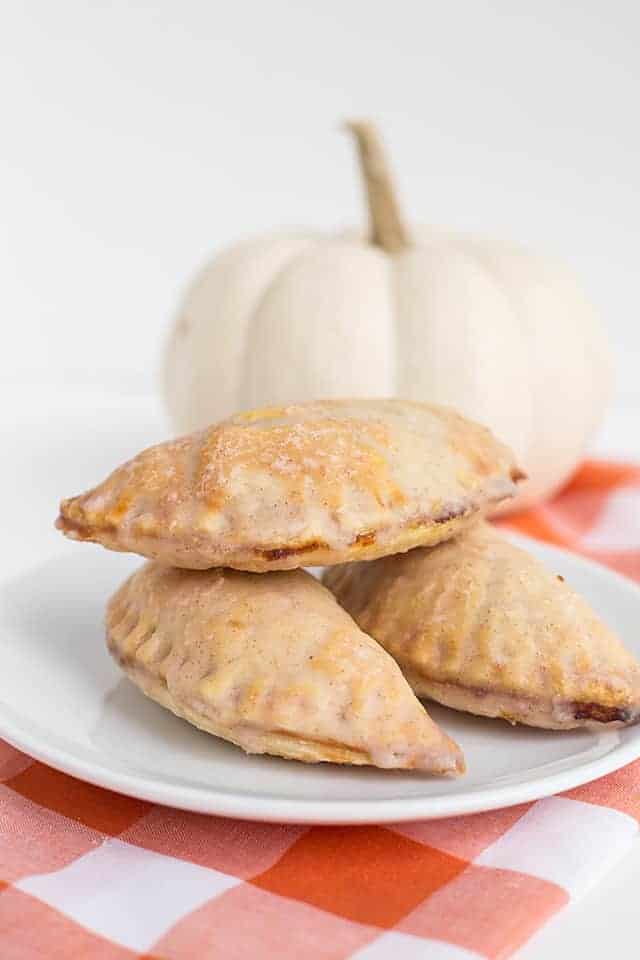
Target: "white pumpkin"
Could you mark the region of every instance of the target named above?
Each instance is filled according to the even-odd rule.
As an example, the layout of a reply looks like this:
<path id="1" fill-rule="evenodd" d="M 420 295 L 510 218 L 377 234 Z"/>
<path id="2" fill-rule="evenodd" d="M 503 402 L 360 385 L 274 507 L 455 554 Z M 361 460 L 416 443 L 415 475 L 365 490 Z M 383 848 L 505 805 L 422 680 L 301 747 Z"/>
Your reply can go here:
<path id="1" fill-rule="evenodd" d="M 352 123 L 368 193 L 371 224 L 370 241 L 356 234 L 329 237 L 312 232 L 278 233 L 239 244 L 218 256 L 195 280 L 187 294 L 167 348 L 164 391 L 175 428 L 188 432 L 242 409 L 315 398 L 358 395 L 391 396 L 449 404 L 488 426 L 514 449 L 529 477 L 517 505 L 528 505 L 560 486 L 574 469 L 604 409 L 610 382 L 609 350 L 598 318 L 571 274 L 558 264 L 506 244 L 429 228 L 406 229 L 400 217 L 380 142 L 370 124 Z"/>

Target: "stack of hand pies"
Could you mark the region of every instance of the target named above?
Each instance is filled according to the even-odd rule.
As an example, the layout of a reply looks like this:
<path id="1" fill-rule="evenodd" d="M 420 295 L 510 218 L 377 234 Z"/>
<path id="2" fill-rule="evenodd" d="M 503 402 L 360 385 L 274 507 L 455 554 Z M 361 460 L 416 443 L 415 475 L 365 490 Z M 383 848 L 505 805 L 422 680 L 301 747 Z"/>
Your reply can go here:
<path id="1" fill-rule="evenodd" d="M 640 665 L 568 585 L 502 536 L 482 519 L 487 509 L 513 494 L 521 476 L 510 451 L 483 428 L 448 409 L 397 400 L 361 399 L 310 403 L 244 413 L 205 430 L 143 451 L 90 492 L 63 502 L 57 524 L 68 537 L 151 558 L 113 596 L 107 610 L 107 644 L 114 658 L 145 694 L 202 729 L 237 744 L 249 753 L 269 753 L 292 759 L 421 769 L 436 774 L 459 774 L 465 769 L 461 750 L 431 719 L 417 697 L 426 697 L 463 711 L 553 729 L 597 725 L 611 727 L 635 721 L 640 713 Z M 324 586 L 301 567 L 325 565 Z"/>

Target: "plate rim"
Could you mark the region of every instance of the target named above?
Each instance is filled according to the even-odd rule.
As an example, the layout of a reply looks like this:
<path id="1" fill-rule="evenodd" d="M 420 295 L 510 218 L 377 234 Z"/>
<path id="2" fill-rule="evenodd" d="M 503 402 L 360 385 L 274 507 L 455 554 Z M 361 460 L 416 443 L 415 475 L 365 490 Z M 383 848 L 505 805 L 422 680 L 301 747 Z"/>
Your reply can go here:
<path id="1" fill-rule="evenodd" d="M 522 782 L 486 787 L 457 794 L 386 799 L 320 800 L 230 792 L 185 785 L 179 786 L 153 777 L 118 771 L 101 763 L 75 756 L 64 748 L 42 742 L 38 734 L 31 734 L 4 712 L 4 704 L 0 700 L 0 736 L 13 747 L 57 770 L 97 786 L 141 800 L 199 813 L 265 822 L 329 825 L 396 823 L 461 816 L 503 808 L 540 799 L 587 783 L 616 770 L 640 756 L 640 736 L 618 745 L 602 757 L 580 763 L 567 769 Z M 608 567 L 577 553 L 502 527 L 509 539 L 522 546 L 542 547 L 552 557 L 567 558 L 593 575 L 607 580 L 619 590 L 632 594 L 640 609 L 640 586 Z"/>

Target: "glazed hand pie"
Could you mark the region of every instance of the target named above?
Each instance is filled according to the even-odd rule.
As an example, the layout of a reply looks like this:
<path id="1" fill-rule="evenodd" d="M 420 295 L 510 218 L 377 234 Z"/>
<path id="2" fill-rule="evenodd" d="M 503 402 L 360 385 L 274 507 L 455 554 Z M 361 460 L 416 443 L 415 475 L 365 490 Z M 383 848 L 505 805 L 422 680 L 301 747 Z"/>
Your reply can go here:
<path id="1" fill-rule="evenodd" d="M 361 632 L 321 583 L 303 571 L 256 575 L 221 569 L 203 572 L 169 569 L 151 561 L 126 581 L 109 603 L 107 614 L 107 644 L 114 658 L 145 694 L 201 729 L 235 743 L 249 753 L 266 753 L 309 762 L 326 761 L 394 768 L 416 768 L 440 775 L 461 773 L 465 766 L 458 746 L 437 728 L 413 693 L 393 660 L 375 641 Z"/>
<path id="2" fill-rule="evenodd" d="M 640 712 L 640 665 L 578 595 L 524 551 L 512 545 L 488 524 L 479 523 L 456 539 L 431 549 L 418 549 L 399 557 L 390 557 L 367 564 L 352 564 L 327 571 L 324 580 L 361 628 L 376 638 L 396 660 L 416 693 L 457 709 L 545 728 L 560 729 L 595 725 L 618 726 L 636 721 Z"/>
<path id="3" fill-rule="evenodd" d="M 110 549 L 136 552 L 174 566 L 196 569 L 224 566 L 256 572 L 372 558 L 442 541 L 457 532 L 480 510 L 515 494 L 515 481 L 522 477 L 510 452 L 485 429 L 448 409 L 403 401 L 382 399 L 315 402 L 242 414 L 200 432 L 146 450 L 119 468 L 94 490 L 62 502 L 57 525 L 70 538 L 97 542 Z"/>

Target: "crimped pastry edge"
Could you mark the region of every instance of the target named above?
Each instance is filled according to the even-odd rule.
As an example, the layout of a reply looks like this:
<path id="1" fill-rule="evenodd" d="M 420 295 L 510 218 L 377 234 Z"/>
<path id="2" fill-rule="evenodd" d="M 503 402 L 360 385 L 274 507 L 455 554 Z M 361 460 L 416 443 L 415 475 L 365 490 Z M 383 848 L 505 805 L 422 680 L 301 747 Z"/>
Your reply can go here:
<path id="1" fill-rule="evenodd" d="M 506 720 L 513 725 L 520 724 L 550 730 L 567 730 L 583 728 L 597 730 L 611 730 L 634 724 L 640 720 L 640 709 L 631 707 L 610 707 L 592 702 L 570 701 L 558 697 L 543 701 L 498 691 L 478 690 L 458 684 L 428 680 L 413 671 L 402 668 L 406 678 L 418 698 L 431 700 L 453 709 L 473 715 Z M 610 711 L 613 719 L 604 721 L 596 718 L 605 715 L 606 711 Z"/>

